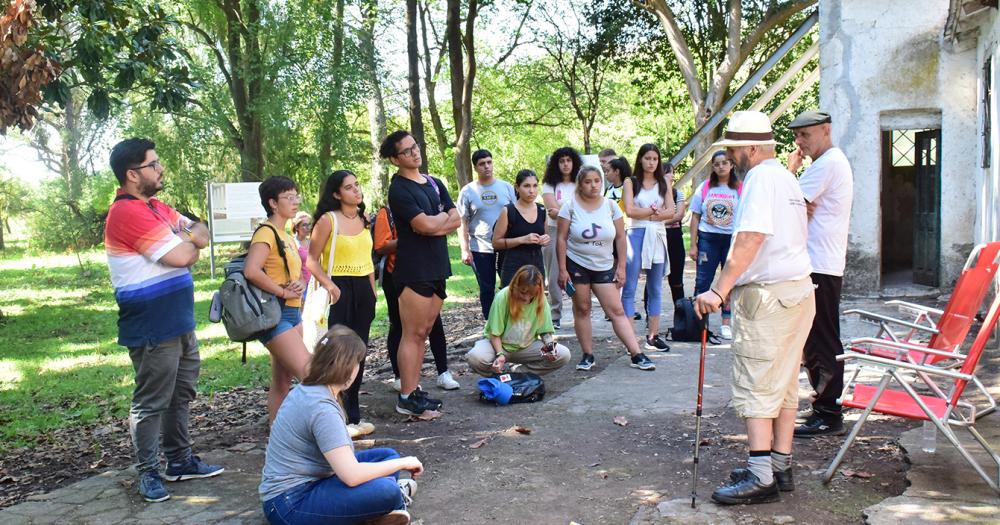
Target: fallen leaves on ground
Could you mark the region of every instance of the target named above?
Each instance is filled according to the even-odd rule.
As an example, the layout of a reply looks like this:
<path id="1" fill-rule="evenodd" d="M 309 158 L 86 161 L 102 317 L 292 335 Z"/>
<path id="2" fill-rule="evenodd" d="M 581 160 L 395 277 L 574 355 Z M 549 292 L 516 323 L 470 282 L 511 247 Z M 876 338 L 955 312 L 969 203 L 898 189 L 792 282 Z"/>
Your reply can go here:
<path id="1" fill-rule="evenodd" d="M 426 410 L 418 416 L 409 416 L 408 422 L 425 421 L 431 421 L 440 418 L 442 414 L 441 412 L 433 410 Z"/>
<path id="2" fill-rule="evenodd" d="M 864 471 L 856 471 L 848 469 L 844 469 L 842 472 L 845 477 L 852 477 L 862 479 L 868 479 L 872 478 L 876 475 L 870 472 Z"/>
<path id="3" fill-rule="evenodd" d="M 484 438 L 483 438 L 470 445 L 469 448 L 473 449 L 477 449 L 482 447 L 484 446 L 490 441 L 491 437 L 489 436 Z"/>

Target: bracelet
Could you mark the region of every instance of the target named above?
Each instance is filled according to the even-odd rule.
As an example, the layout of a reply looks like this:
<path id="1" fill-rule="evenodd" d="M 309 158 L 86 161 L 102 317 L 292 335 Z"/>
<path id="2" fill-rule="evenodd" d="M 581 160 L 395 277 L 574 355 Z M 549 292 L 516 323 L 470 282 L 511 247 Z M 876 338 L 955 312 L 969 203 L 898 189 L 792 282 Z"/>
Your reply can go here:
<path id="1" fill-rule="evenodd" d="M 720 300 L 724 302 L 725 300 L 725 298 L 718 292 L 713 288 L 710 287 L 710 291 L 719 297 Z"/>

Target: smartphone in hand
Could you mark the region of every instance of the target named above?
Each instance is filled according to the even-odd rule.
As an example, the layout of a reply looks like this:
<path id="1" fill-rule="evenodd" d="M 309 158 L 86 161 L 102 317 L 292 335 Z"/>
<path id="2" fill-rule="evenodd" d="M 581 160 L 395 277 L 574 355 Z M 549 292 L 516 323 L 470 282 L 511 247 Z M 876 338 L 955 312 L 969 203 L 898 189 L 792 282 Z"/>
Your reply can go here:
<path id="1" fill-rule="evenodd" d="M 575 287 L 571 281 L 567 281 L 566 285 L 565 286 L 565 290 L 567 294 L 569 297 L 573 297 L 576 291 Z"/>

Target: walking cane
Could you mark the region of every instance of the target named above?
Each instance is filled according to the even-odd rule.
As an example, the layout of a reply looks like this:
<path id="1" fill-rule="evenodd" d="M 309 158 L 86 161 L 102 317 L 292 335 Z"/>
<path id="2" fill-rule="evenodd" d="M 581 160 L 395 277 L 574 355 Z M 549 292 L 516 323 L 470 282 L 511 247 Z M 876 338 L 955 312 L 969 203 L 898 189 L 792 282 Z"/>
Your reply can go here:
<path id="1" fill-rule="evenodd" d="M 699 461 L 700 434 L 701 426 L 703 399 L 704 373 L 706 356 L 707 338 L 707 313 L 699 321 L 701 332 L 701 342 L 699 364 L 696 413 L 696 431 L 694 447 L 691 499 L 691 509 L 696 507 L 698 469 Z"/>

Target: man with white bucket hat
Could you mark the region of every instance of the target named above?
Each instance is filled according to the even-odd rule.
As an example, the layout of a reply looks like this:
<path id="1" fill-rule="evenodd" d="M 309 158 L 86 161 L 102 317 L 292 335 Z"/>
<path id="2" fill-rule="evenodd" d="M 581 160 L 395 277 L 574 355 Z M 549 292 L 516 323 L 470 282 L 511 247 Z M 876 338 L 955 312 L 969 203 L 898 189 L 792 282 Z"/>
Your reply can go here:
<path id="1" fill-rule="evenodd" d="M 814 286 L 810 278 L 811 266 L 807 248 L 807 215 L 806 202 L 795 178 L 775 158 L 775 142 L 771 125 L 766 115 L 755 111 L 739 111 L 732 114 L 723 137 L 715 146 L 725 148 L 730 159 L 745 175 L 740 205 L 736 213 L 734 239 L 723 270 L 715 286 L 695 298 L 695 310 L 702 316 L 719 310 L 726 297 L 732 296 L 733 326 L 733 406 L 746 423 L 749 447 L 748 467 L 734 470 L 729 483 L 713 492 L 712 499 L 721 504 L 747 504 L 771 502 L 780 499 L 779 492 L 794 490 L 791 467 L 792 444 L 798 398 L 798 375 L 803 349 L 815 312 Z"/>

